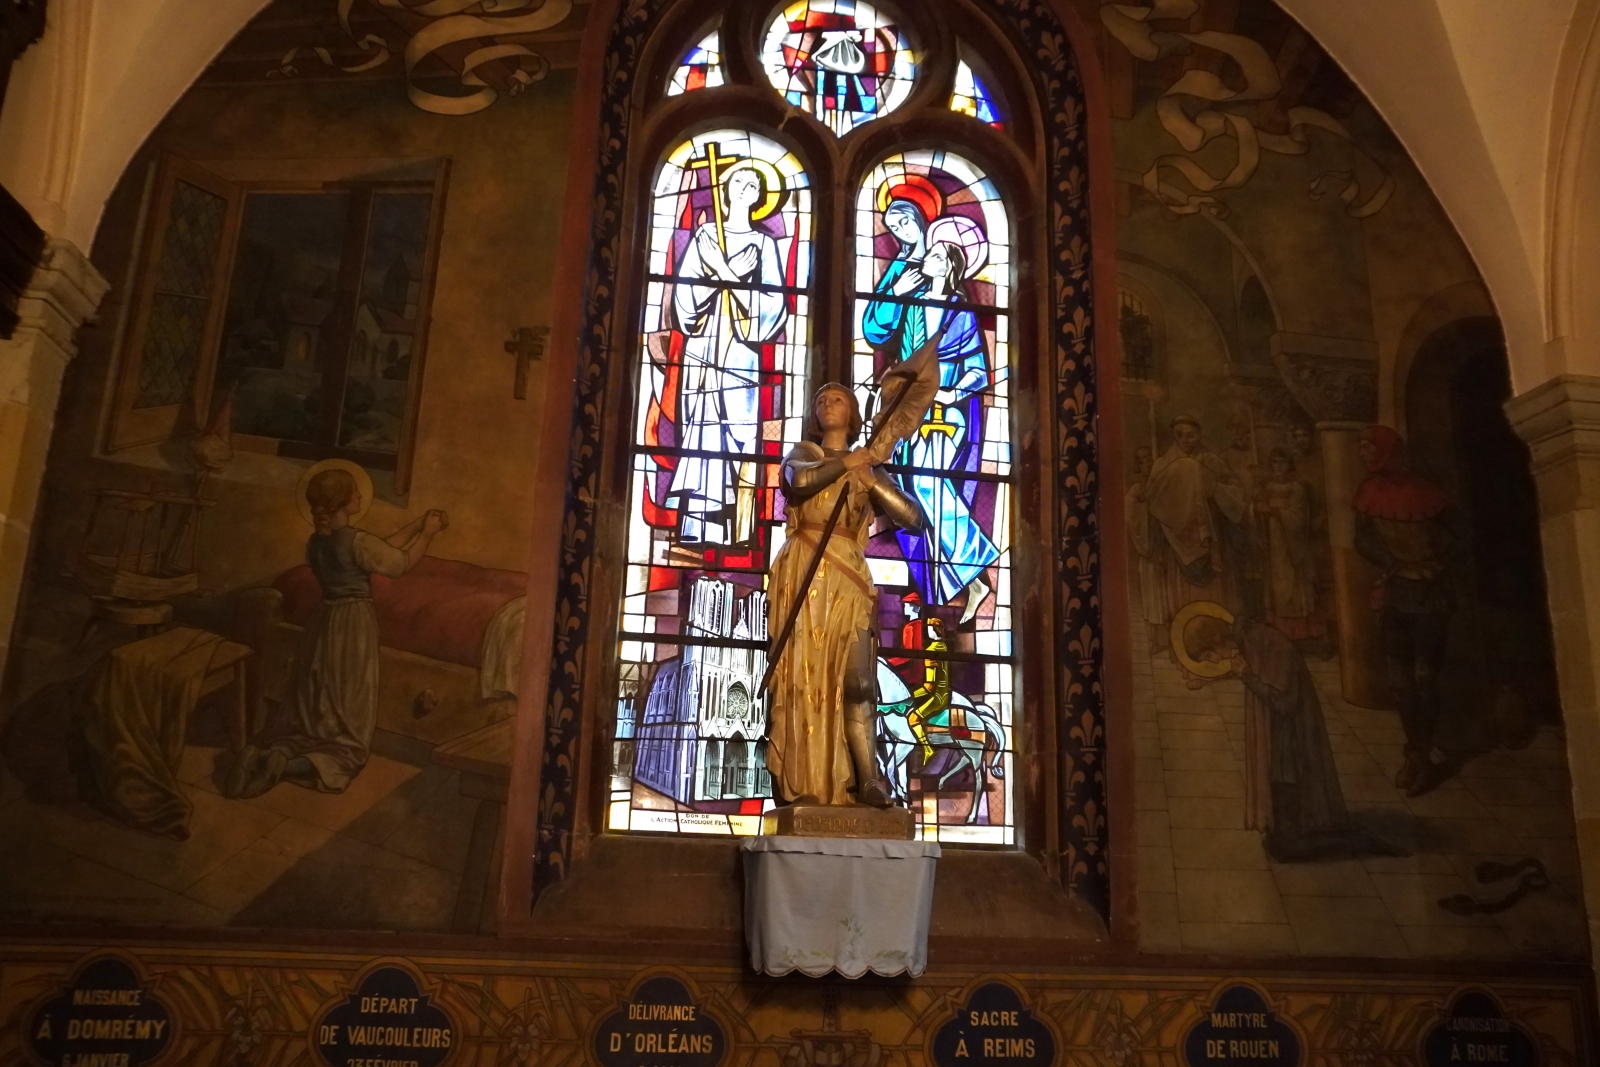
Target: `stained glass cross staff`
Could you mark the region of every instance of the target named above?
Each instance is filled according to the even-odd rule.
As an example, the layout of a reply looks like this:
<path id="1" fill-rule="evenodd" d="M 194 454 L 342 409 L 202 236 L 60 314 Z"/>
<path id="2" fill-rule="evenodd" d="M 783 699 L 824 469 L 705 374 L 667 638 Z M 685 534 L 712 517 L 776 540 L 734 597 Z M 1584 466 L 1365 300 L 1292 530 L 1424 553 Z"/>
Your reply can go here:
<path id="1" fill-rule="evenodd" d="M 725 249 L 724 217 L 719 185 L 727 167 L 741 161 L 743 157 L 719 154 L 720 145 L 716 142 L 707 142 L 704 149 L 704 156 L 690 161 L 689 166 L 691 170 L 707 170 L 708 186 L 712 192 L 714 218 L 719 245 Z"/>
<path id="2" fill-rule="evenodd" d="M 711 191 L 711 196 L 718 249 L 726 259 L 728 251 L 725 228 L 726 224 L 721 183 L 729 168 L 743 161 L 745 157 L 733 155 L 719 155 L 719 144 L 715 142 L 706 142 L 704 157 L 690 160 L 689 169 L 693 171 L 703 170 L 707 172 L 708 186 Z M 724 290 L 721 297 L 724 311 L 728 311 L 734 304 L 730 291 Z"/>

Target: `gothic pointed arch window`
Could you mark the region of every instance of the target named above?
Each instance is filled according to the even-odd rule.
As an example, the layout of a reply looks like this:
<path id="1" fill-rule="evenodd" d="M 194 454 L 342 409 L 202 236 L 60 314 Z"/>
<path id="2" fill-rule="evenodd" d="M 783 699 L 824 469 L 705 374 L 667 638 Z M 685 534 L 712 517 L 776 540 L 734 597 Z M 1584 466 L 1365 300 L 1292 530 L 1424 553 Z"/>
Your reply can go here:
<path id="1" fill-rule="evenodd" d="M 923 423 L 884 466 L 926 518 L 917 533 L 875 524 L 865 547 L 877 594 L 879 763 L 926 840 L 1030 850 L 1091 900 L 1107 899 L 1097 608 L 1094 604 L 1092 315 L 1081 86 L 1051 10 L 1034 0 L 1004 0 L 992 16 L 961 0 L 906 5 L 869 0 L 787 0 L 769 5 L 643 0 L 613 35 L 615 69 L 625 69 L 602 144 L 583 358 L 595 371 L 580 378 L 562 576 L 582 641 L 557 640 L 541 781 L 574 783 L 585 749 L 597 770 L 585 795 L 547 788 L 541 807 L 540 878 L 558 877 L 569 835 L 582 823 L 598 832 L 756 835 L 776 801 L 766 763 L 767 568 L 790 532 L 778 475 L 820 384 L 842 381 L 856 392 L 871 431 L 882 373 L 930 338 L 938 338 L 941 389 Z M 600 724 L 605 746 L 582 742 L 584 723 Z"/>

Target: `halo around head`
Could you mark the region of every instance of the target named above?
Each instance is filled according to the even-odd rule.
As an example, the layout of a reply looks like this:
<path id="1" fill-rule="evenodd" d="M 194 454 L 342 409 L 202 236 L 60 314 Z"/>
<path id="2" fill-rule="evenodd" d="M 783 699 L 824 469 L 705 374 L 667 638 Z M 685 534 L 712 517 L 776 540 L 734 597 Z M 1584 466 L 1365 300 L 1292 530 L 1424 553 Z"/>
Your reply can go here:
<path id="1" fill-rule="evenodd" d="M 918 174 L 897 174 L 886 179 L 880 184 L 877 195 L 877 205 L 880 212 L 885 211 L 893 201 L 902 200 L 915 205 L 922 213 L 925 220 L 932 220 L 942 214 L 944 199 L 940 190 L 928 177 Z"/>
<path id="2" fill-rule="evenodd" d="M 766 194 L 764 201 L 752 208 L 750 216 L 752 221 L 758 221 L 769 216 L 781 208 L 787 198 L 788 190 L 780 173 L 774 165 L 766 160 L 754 157 L 749 157 L 740 160 L 727 168 L 720 176 L 721 183 L 725 188 L 729 179 L 740 170 L 754 170 L 763 178 Z"/>
<path id="3" fill-rule="evenodd" d="M 326 470 L 339 468 L 346 471 L 353 477 L 360 500 L 360 507 L 351 517 L 351 523 L 358 522 L 369 510 L 374 497 L 372 480 L 367 470 L 354 462 L 345 459 L 331 458 L 315 463 L 303 473 L 296 487 L 296 504 L 302 518 L 310 525 L 315 525 L 307 495 L 307 490 L 312 478 Z"/>
<path id="4" fill-rule="evenodd" d="M 937 243 L 948 243 L 960 247 L 966 260 L 965 278 L 973 278 L 988 262 L 989 244 L 981 226 L 965 216 L 952 215 L 939 218 L 929 227 L 925 237 L 925 245 L 930 248 Z"/>
<path id="5" fill-rule="evenodd" d="M 1234 620 L 1233 614 L 1220 604 L 1207 601 L 1197 601 L 1186 605 L 1175 614 L 1170 625 L 1169 636 L 1170 647 L 1178 661 L 1189 673 L 1202 678 L 1219 678 L 1228 674 L 1232 668 L 1228 662 L 1208 662 L 1195 659 L 1189 655 L 1184 640 L 1185 631 L 1190 623 L 1199 617 L 1213 617 L 1231 625 Z"/>

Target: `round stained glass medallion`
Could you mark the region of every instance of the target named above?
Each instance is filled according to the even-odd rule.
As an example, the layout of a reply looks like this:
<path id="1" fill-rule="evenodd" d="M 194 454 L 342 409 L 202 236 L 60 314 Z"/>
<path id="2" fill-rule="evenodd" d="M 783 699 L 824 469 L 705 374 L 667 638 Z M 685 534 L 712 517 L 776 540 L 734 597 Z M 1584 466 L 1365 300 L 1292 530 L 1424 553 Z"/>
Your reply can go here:
<path id="1" fill-rule="evenodd" d="M 797 0 L 784 6 L 769 27 L 761 55 L 770 82 L 790 103 L 807 111 L 839 136 L 898 107 L 910 93 L 917 70 L 917 57 L 901 30 L 873 5 L 857 0 Z"/>

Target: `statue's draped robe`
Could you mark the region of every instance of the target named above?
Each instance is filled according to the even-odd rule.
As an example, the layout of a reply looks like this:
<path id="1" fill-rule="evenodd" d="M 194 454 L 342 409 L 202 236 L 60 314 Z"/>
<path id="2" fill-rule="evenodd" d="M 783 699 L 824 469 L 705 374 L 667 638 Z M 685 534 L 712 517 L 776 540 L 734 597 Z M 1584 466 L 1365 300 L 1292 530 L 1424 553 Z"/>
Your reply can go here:
<path id="1" fill-rule="evenodd" d="M 850 644 L 861 631 L 872 632 L 876 614 L 876 592 L 864 553 L 873 511 L 868 494 L 849 476 L 840 478 L 802 502 L 788 501 L 787 537 L 770 570 L 768 616 L 775 628 L 785 619 L 840 492 L 848 489 L 851 495 L 807 593 L 788 646 L 774 671 L 769 697 L 770 721 L 767 763 L 779 796 L 787 800 L 809 793 L 825 804 L 852 804 L 853 768 L 844 733 L 843 703 L 846 662 Z M 803 441 L 790 456 L 810 463 L 825 456 L 819 446 Z"/>

